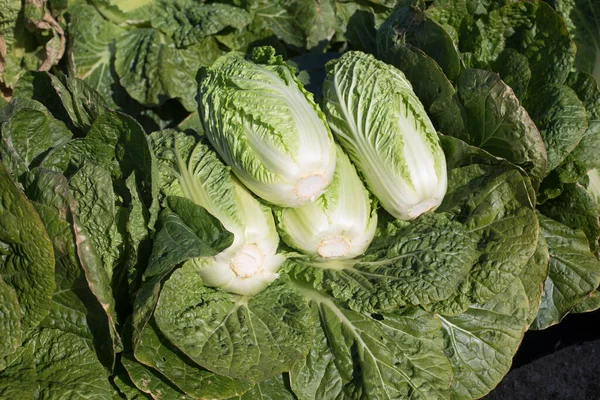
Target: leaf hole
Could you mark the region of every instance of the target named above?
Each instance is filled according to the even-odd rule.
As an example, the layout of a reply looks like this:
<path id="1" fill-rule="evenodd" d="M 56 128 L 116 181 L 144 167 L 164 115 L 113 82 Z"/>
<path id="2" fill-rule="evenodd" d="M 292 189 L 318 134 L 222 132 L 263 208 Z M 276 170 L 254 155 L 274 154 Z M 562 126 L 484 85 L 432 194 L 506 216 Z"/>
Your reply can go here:
<path id="1" fill-rule="evenodd" d="M 382 314 L 376 313 L 372 313 L 371 315 L 371 319 L 372 318 L 378 321 L 382 321 L 384 320 L 384 316 Z"/>

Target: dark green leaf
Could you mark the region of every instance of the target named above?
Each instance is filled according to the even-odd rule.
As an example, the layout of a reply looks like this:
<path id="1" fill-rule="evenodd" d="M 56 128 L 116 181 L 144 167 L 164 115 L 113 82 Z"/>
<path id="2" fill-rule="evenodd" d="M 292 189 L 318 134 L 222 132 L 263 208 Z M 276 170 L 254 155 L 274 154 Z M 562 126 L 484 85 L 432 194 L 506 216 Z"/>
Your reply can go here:
<path id="1" fill-rule="evenodd" d="M 26 332 L 36 326 L 44 318 L 49 314 L 50 302 L 55 287 L 54 274 L 54 257 L 51 242 L 39 216 L 33 207 L 10 178 L 4 165 L 0 162 L 0 275 L 8 285 L 14 289 L 17 295 L 22 312 L 22 329 Z"/>
<path id="2" fill-rule="evenodd" d="M 286 282 L 277 281 L 253 297 L 243 297 L 204 286 L 194 263 L 186 263 L 183 267 L 175 271 L 164 284 L 154 315 L 158 326 L 168 339 L 198 364 L 221 375 L 258 382 L 285 371 L 289 371 L 295 362 L 307 353 L 314 333 L 313 321 L 306 301 Z"/>

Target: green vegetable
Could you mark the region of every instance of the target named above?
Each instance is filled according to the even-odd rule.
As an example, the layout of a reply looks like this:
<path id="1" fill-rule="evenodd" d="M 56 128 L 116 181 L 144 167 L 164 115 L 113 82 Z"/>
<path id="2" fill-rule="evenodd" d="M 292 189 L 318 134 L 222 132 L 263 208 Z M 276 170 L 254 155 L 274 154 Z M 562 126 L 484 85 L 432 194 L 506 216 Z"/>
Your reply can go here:
<path id="1" fill-rule="evenodd" d="M 296 208 L 286 208 L 275 211 L 278 221 L 278 227 L 283 240 L 289 245 L 298 249 L 309 255 L 318 256 L 325 259 L 336 258 L 353 258 L 363 254 L 373 239 L 377 225 L 376 203 L 370 199 L 369 195 L 345 153 L 338 147 L 336 168 L 332 182 L 323 195 L 310 204 Z"/>
<path id="2" fill-rule="evenodd" d="M 261 48 L 254 52 L 255 62 L 248 61 L 234 54 L 223 57 L 211 67 L 201 71 L 198 96 L 199 110 L 205 133 L 216 150 L 237 176 L 249 189 L 262 198 L 279 206 L 294 207 L 309 203 L 321 195 L 332 180 L 335 164 L 335 148 L 330 131 L 322 113 L 294 75 L 294 71 L 268 48 Z M 258 64 L 262 60 L 267 64 Z"/>
<path id="3" fill-rule="evenodd" d="M 325 113 L 335 135 L 363 175 L 368 186 L 386 210 L 395 217 L 406 220 L 413 219 L 425 212 L 436 209 L 442 201 L 447 188 L 447 177 L 444 153 L 439 144 L 437 134 L 423 107 L 402 72 L 364 53 L 350 52 L 328 64 L 328 74 L 324 86 Z"/>

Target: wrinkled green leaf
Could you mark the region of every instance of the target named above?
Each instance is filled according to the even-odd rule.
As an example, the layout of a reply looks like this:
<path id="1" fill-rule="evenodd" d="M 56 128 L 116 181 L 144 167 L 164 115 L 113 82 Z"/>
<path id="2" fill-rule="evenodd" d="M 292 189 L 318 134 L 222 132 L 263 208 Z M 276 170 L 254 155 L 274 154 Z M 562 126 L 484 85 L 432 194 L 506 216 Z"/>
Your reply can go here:
<path id="1" fill-rule="evenodd" d="M 12 181 L 4 165 L 0 162 L 0 276 L 6 284 L 15 290 L 22 312 L 22 329 L 26 332 L 36 326 L 44 318 L 49 314 L 50 302 L 55 287 L 54 274 L 54 258 L 52 245 L 41 220 L 33 207 Z"/>
<path id="2" fill-rule="evenodd" d="M 398 312 L 367 315 L 349 310 L 328 296 L 311 289 L 301 291 L 309 300 L 318 325 L 313 346 L 307 357 L 296 364 L 290 373 L 291 387 L 300 400 L 323 398 L 370 398 L 377 399 L 400 398 L 427 399 L 448 398 L 452 375 L 450 364 L 442 352 L 443 346 L 440 321 L 432 315 L 416 308 L 408 308 Z"/>
<path id="3" fill-rule="evenodd" d="M 600 261 L 591 253 L 588 240 L 582 230 L 574 230 L 558 222 L 539 214 L 541 231 L 548 245 L 550 256 L 550 268 L 548 277 L 545 283 L 542 302 L 536 318 L 532 325 L 532 329 L 543 329 L 557 323 L 579 303 L 592 293 L 600 283 Z"/>

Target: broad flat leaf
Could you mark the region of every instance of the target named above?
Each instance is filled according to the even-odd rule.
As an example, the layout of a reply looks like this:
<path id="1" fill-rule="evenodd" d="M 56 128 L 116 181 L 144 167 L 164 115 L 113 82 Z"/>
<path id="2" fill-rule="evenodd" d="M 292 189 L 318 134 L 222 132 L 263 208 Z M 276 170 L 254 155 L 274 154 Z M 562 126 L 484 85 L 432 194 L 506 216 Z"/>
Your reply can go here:
<path id="1" fill-rule="evenodd" d="M 385 36 L 381 35 L 378 38 L 378 55 L 381 59 L 403 71 L 412 86 L 415 93 L 423 104 L 437 129 L 446 134 L 465 131 L 465 112 L 455 95 L 455 89 L 438 64 L 430 57 L 421 50 L 412 46 L 387 41 Z"/>
<path id="2" fill-rule="evenodd" d="M 334 33 L 335 9 L 335 2 L 331 0 L 310 1 L 306 0 L 297 1 L 285 0 L 275 1 L 258 1 L 253 4 L 251 11 L 259 25 L 274 32 L 279 39 L 288 44 L 300 48 L 305 48 L 313 50 L 325 49 Z"/>
<path id="3" fill-rule="evenodd" d="M 376 41 L 377 37 L 377 30 L 385 20 L 393 12 L 393 7 L 386 7 L 379 4 L 352 1 L 350 2 L 336 2 L 335 29 L 337 33 L 348 41 L 354 49 L 372 53 L 377 47 Z"/>
<path id="4" fill-rule="evenodd" d="M 8 367 L 2 373 L 0 381 L 0 395 L 4 398 L 80 399 L 85 398 L 91 398 L 103 400 L 112 400 L 116 394 L 108 379 L 108 375 L 98 360 L 95 351 L 91 349 L 86 339 L 81 338 L 74 334 L 62 332 L 56 329 L 42 329 L 32 333 L 28 339 L 18 351 L 8 358 Z M 10 397 L 18 395 L 26 397 Z"/>
<path id="5" fill-rule="evenodd" d="M 457 316 L 438 316 L 442 322 L 446 356 L 450 359 L 454 373 L 453 393 L 452 398 L 461 399 L 479 398 L 485 395 L 499 383 L 509 370 L 512 363 L 512 358 L 516 352 L 525 331 L 527 314 L 529 307 L 528 301 L 524 288 L 518 279 L 514 278 L 513 282 L 502 292 L 483 304 L 473 304 L 463 313 Z"/>
<path id="6" fill-rule="evenodd" d="M 135 358 L 140 362 L 156 370 L 183 392 L 194 398 L 217 398 L 222 399 L 240 395 L 251 389 L 253 385 L 249 382 L 221 376 L 202 368 L 196 364 L 167 340 L 159 331 L 153 319 L 146 325 L 134 352 Z"/>
<path id="7" fill-rule="evenodd" d="M 156 163 L 156 158 L 150 146 L 150 142 L 142 127 L 130 116 L 117 112 L 108 112 L 99 116 L 94 122 L 84 140 L 86 150 L 85 159 L 88 160 L 92 159 L 97 163 L 110 170 L 113 178 L 124 180 L 135 171 L 136 184 L 140 191 L 142 201 L 150 213 L 149 224 L 151 228 L 155 221 L 158 210 L 158 173 Z M 116 189 L 122 197 L 126 196 L 122 183 L 116 182 Z"/>
<path id="8" fill-rule="evenodd" d="M 298 260 L 290 262 L 293 279 L 305 281 L 319 291 L 328 293 L 354 310 L 361 311 L 368 311 L 392 309 L 399 306 L 428 304 L 447 299 L 455 292 L 459 284 L 469 272 L 479 255 L 476 250 L 477 235 L 468 233 L 465 226 L 450 220 L 445 214 L 435 214 L 422 216 L 414 223 L 399 229 L 392 235 L 384 234 L 376 237 L 365 254 L 358 259 L 323 262 Z"/>
<path id="9" fill-rule="evenodd" d="M 128 13 L 127 17 L 134 20 L 147 20 L 152 26 L 172 38 L 177 48 L 186 48 L 202 42 L 205 38 L 219 33 L 227 28 L 242 29 L 251 22 L 251 16 L 245 9 L 231 5 L 222 3 L 202 4 L 188 0 L 155 0 L 133 12 Z"/>
<path id="10" fill-rule="evenodd" d="M 518 99 L 522 100 L 525 99 L 532 73 L 529 67 L 529 61 L 525 55 L 512 48 L 505 48 L 499 55 L 492 65 L 492 69 L 498 73 L 502 79 L 514 92 Z"/>
<path id="11" fill-rule="evenodd" d="M 529 84 L 529 94 L 537 91 L 541 86 L 551 84 L 562 84 L 571 70 L 576 50 L 575 45 L 570 38 L 563 20 L 549 5 L 543 2 L 512 2 L 490 12 L 477 20 L 476 25 L 479 31 L 476 40 L 464 41 L 460 43 L 462 52 L 470 52 L 477 63 L 485 65 L 494 62 L 503 50 L 507 48 L 512 48 L 525 55 L 528 59 L 531 72 L 531 80 Z M 466 31 L 465 35 L 474 34 Z"/>
<path id="12" fill-rule="evenodd" d="M 569 76 L 566 83 L 569 87 L 573 89 L 585 107 L 588 121 L 588 128 L 585 132 L 580 142 L 577 146 L 567 157 L 563 163 L 557 169 L 562 181 L 569 183 L 576 182 L 590 170 L 596 167 L 600 164 L 600 157 L 598 157 L 600 150 L 600 92 L 597 81 L 590 75 L 582 72 L 572 72 Z"/>
<path id="13" fill-rule="evenodd" d="M 16 292 L 0 278 L 0 315 L 3 317 L 0 320 L 0 334 L 3 339 L 0 345 L 0 372 L 3 368 L 3 363 L 2 359 L 16 350 L 20 344 L 22 332 L 21 327 L 21 310 Z"/>
<path id="14" fill-rule="evenodd" d="M 37 210 L 44 223 L 49 236 L 53 244 L 55 261 L 56 266 L 55 271 L 56 289 L 53 296 L 48 316 L 40 322 L 40 327 L 53 328 L 70 333 L 94 343 L 100 360 L 109 371 L 113 368 L 115 360 L 115 351 L 109 333 L 108 319 L 104 311 L 90 290 L 83 270 L 79 264 L 77 257 L 72 228 L 69 223 L 61 219 L 58 210 L 42 204 L 34 203 Z"/>
<path id="15" fill-rule="evenodd" d="M 563 17 L 569 32 L 577 46 L 577 52 L 575 62 L 575 66 L 580 70 L 591 74 L 600 85 L 600 21 L 598 17 L 600 12 L 600 5 L 597 0 L 554 0 L 552 3 L 559 14 Z"/>
<path id="16" fill-rule="evenodd" d="M 112 190 L 112 182 L 107 171 L 96 165 L 90 163 L 86 165 L 75 174 L 68 183 L 73 194 L 74 204 L 72 208 L 73 227 L 78 256 L 90 288 L 105 311 L 108 318 L 111 336 L 117 352 L 121 350 L 122 345 L 117 330 L 117 320 L 115 300 L 111 289 L 111 279 L 114 257 L 118 255 L 112 245 L 119 245 L 123 239 L 119 235 L 115 235 L 111 229 L 110 236 L 104 237 L 107 227 L 112 227 L 115 217 L 111 210 L 115 204 L 114 194 Z M 83 222 L 79 221 L 78 215 L 82 212 Z"/>
<path id="17" fill-rule="evenodd" d="M 447 156 L 449 185 L 444 201 L 437 211 L 455 214 L 454 218 L 480 237 L 476 245 L 481 255 L 467 277 L 460 286 L 456 297 L 448 303 L 439 303 L 433 306 L 439 308 L 440 312 L 446 314 L 450 313 L 448 307 L 455 308 L 453 314 L 462 312 L 463 308 L 473 303 L 484 303 L 505 290 L 524 269 L 537 248 L 539 231 L 537 220 L 533 207 L 534 193 L 530 183 L 524 172 L 505 160 L 492 157 L 483 150 L 469 146 L 459 140 L 449 137 L 443 137 L 442 142 Z"/>
<path id="18" fill-rule="evenodd" d="M 550 255 L 550 266 L 549 275 L 545 283 L 544 292 L 541 305 L 536 318 L 532 325 L 532 329 L 543 329 L 557 323 L 579 303 L 588 297 L 600 284 L 600 261 L 591 253 L 588 240 L 582 230 L 574 230 L 539 213 L 541 231 L 547 242 Z"/>
<path id="19" fill-rule="evenodd" d="M 313 346 L 307 357 L 296 364 L 290 373 L 291 388 L 300 400 L 325 399 L 351 399 L 358 398 L 381 399 L 400 398 L 423 399 L 448 399 L 452 375 L 451 366 L 442 352 L 443 346 L 440 321 L 431 314 L 415 308 L 408 308 L 398 312 L 367 315 L 349 310 L 330 297 L 316 291 L 303 289 L 302 293 L 309 299 L 318 326 Z"/>
<path id="20" fill-rule="evenodd" d="M 123 396 L 128 400 L 140 400 L 153 399 L 150 395 L 143 392 L 135 386 L 128 374 L 124 372 L 113 377 L 113 381 L 122 396 Z"/>
<path id="21" fill-rule="evenodd" d="M 177 49 L 171 39 L 155 29 L 147 28 L 141 28 L 128 31 L 117 38 L 116 49 L 115 69 L 120 83 L 134 99 L 146 106 L 157 106 L 172 98 L 178 98 L 188 111 L 192 111 L 197 107 L 194 97 L 196 93 L 196 73 L 201 66 L 206 65 L 202 60 L 204 48 L 191 47 L 186 49 Z"/>
<path id="22" fill-rule="evenodd" d="M 233 243 L 233 235 L 224 229 L 221 223 L 206 211 L 191 201 L 184 198 L 177 198 L 171 197 L 166 199 L 170 209 L 163 210 L 159 224 L 159 228 L 153 242 L 153 247 L 147 269 L 153 273 L 147 276 L 136 296 L 134 303 L 133 324 L 133 338 L 134 346 L 138 342 L 143 329 L 150 318 L 158 300 L 162 280 L 179 264 L 193 257 L 208 257 L 216 255 Z M 183 221 L 191 221 L 190 227 Z"/>
<path id="23" fill-rule="evenodd" d="M 22 312 L 22 329 L 26 332 L 37 325 L 48 314 L 53 291 L 55 287 L 54 274 L 54 256 L 51 242 L 39 216 L 33 207 L 11 179 L 4 165 L 0 162 L 0 276 L 7 285 L 15 289 Z"/>
<path id="24" fill-rule="evenodd" d="M 563 162 L 568 155 L 575 149 L 581 140 L 588 126 L 585 107 L 572 89 L 564 85 L 551 85 L 538 88 L 534 91 L 529 93 L 524 105 L 541 134 L 548 153 L 548 171 L 551 171 Z"/>
<path id="25" fill-rule="evenodd" d="M 452 81 L 456 78 L 461 68 L 461 62 L 459 53 L 449 33 L 440 25 L 416 7 L 408 6 L 396 9 L 392 15 L 382 24 L 377 33 L 377 42 L 379 54 L 386 58 L 386 52 L 397 46 L 401 47 L 408 46 L 419 49 L 434 60 L 440 67 L 445 75 Z"/>
<path id="26" fill-rule="evenodd" d="M 286 387 L 281 376 L 277 376 L 262 382 L 258 383 L 251 389 L 243 395 L 238 397 L 232 398 L 232 400 L 294 400 L 295 398 L 291 391 Z"/>
<path id="27" fill-rule="evenodd" d="M 93 6 L 86 4 L 79 4 L 69 9 L 69 24 L 68 28 L 70 39 L 69 57 L 71 61 L 69 67 L 73 75 L 83 80 L 99 93 L 111 104 L 115 105 L 114 92 L 114 87 L 119 84 L 116 75 L 112 69 L 112 65 L 115 55 L 115 40 L 125 31 L 120 27 L 104 19 Z"/>
<path id="28" fill-rule="evenodd" d="M 545 282 L 549 271 L 549 260 L 550 258 L 547 244 L 542 234 L 538 239 L 538 245 L 535 252 L 525 268 L 519 277 L 524 288 L 529 302 L 529 310 L 527 316 L 527 326 L 531 325 L 537 315 L 542 299 Z"/>
<path id="29" fill-rule="evenodd" d="M 498 157 L 502 157 L 526 170 L 531 178 L 534 188 L 538 187 L 540 182 L 546 174 L 546 169 L 548 161 L 545 146 L 539 131 L 527 112 L 521 105 L 511 89 L 496 74 L 482 70 L 464 69 L 459 75 L 456 82 L 458 97 L 466 112 L 465 132 L 448 132 L 472 145 L 483 149 Z"/>
<path id="30" fill-rule="evenodd" d="M 589 243 L 592 252 L 597 254 L 599 245 L 598 241 L 600 237 L 600 230 L 598 210 L 598 204 L 592 196 L 585 188 L 578 184 L 569 184 L 564 186 L 564 189 L 560 196 L 550 200 L 539 206 L 538 209 L 542 214 L 575 230 L 582 230 L 585 234 Z"/>
<path id="31" fill-rule="evenodd" d="M 1 126 L 0 156 L 7 167 L 15 177 L 20 177 L 22 173 L 35 166 L 41 156 L 50 149 L 66 142 L 71 138 L 72 134 L 63 123 L 53 118 L 47 110 L 42 111 L 22 108 L 12 113 L 9 121 Z"/>
<path id="32" fill-rule="evenodd" d="M 591 293 L 588 297 L 583 300 L 572 309 L 570 313 L 584 313 L 594 311 L 600 308 L 600 291 L 596 290 Z"/>
<path id="33" fill-rule="evenodd" d="M 277 281 L 253 297 L 240 296 L 204 286 L 194 263 L 186 263 L 183 267 L 175 271 L 164 284 L 154 314 L 157 325 L 167 338 L 199 365 L 221 375 L 258 382 L 290 369 L 296 361 L 305 355 L 310 345 L 314 331 L 312 318 L 306 301 L 286 282 Z"/>
<path id="34" fill-rule="evenodd" d="M 166 378 L 151 368 L 137 362 L 131 353 L 123 353 L 121 361 L 127 372 L 130 378 L 138 389 L 145 393 L 149 394 L 153 399 L 186 400 L 193 398 L 186 395 L 173 386 Z"/>

